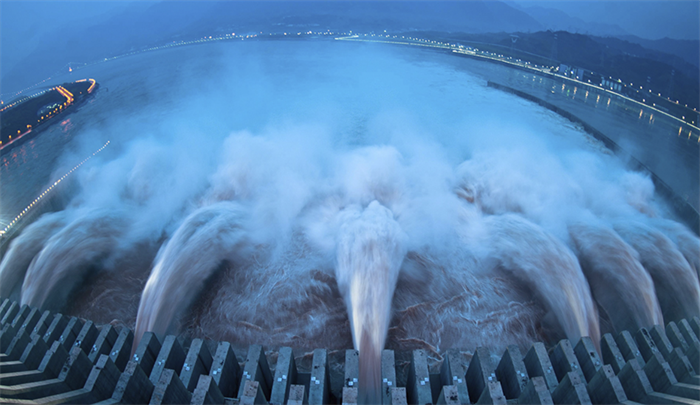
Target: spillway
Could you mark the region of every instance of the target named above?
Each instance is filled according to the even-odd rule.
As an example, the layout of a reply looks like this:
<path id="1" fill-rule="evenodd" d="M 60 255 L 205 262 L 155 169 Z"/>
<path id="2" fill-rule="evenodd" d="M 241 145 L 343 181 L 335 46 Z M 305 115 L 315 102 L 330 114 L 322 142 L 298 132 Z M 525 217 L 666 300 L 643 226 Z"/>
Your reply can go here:
<path id="1" fill-rule="evenodd" d="M 22 158 L 5 158 L 1 215 L 32 198 L 34 190 L 108 140 L 111 147 L 77 171 L 62 210 L 47 213 L 14 238 L 0 264 L 4 318 L 2 344 L 10 369 L 1 369 L 1 398 L 54 401 L 221 402 L 226 398 L 244 403 L 467 403 L 479 401 L 583 402 L 653 401 L 669 396 L 696 399 L 698 264 L 700 241 L 693 227 L 693 200 L 674 197 L 696 194 L 698 186 L 650 160 L 646 147 L 681 156 L 682 168 L 697 162 L 697 145 L 669 134 L 663 119 L 641 124 L 637 115 L 617 117 L 627 101 L 608 95 L 609 100 L 570 98 L 563 87 L 586 85 L 445 54 L 353 43 L 265 41 L 174 49 L 90 68 L 109 93 L 103 92 Z M 33 370 L 33 382 L 56 379 L 25 391 L 15 386 L 31 382 L 15 374 Z M 640 148 L 629 146 L 634 133 L 640 140 Z M 61 149 L 52 134 L 68 141 Z"/>

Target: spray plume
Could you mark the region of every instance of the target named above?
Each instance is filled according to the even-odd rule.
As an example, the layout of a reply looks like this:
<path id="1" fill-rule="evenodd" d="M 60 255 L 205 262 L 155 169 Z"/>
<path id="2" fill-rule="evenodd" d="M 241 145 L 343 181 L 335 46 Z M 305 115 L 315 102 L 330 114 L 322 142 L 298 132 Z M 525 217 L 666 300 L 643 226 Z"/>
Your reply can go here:
<path id="1" fill-rule="evenodd" d="M 578 222 L 570 225 L 568 229 L 577 256 L 592 292 L 594 298 L 613 326 L 611 333 L 623 330 L 634 330 L 651 325 L 663 325 L 663 318 L 652 279 L 639 262 L 639 255 L 608 226 Z"/>
<path id="2" fill-rule="evenodd" d="M 659 218 L 654 218 L 649 224 L 660 231 L 673 242 L 684 257 L 699 279 L 700 279 L 700 239 L 687 228 L 681 224 L 667 219 Z"/>
<path id="3" fill-rule="evenodd" d="M 78 286 L 96 269 L 105 268 L 105 261 L 118 243 L 119 237 L 126 227 L 121 214 L 117 212 L 89 211 L 83 212 L 61 229 L 48 240 L 41 251 L 32 261 L 27 271 L 22 288 L 22 304 L 42 308 L 62 308 L 66 303 L 73 289 Z"/>
<path id="4" fill-rule="evenodd" d="M 638 252 L 641 264 L 650 275 L 653 281 L 661 309 L 666 319 L 679 319 L 685 317 L 700 315 L 700 287 L 697 276 L 676 246 L 668 237 L 650 226 L 640 222 L 630 221 L 614 223 L 614 230 L 631 246 Z"/>
<path id="5" fill-rule="evenodd" d="M 360 374 L 359 399 L 365 403 L 381 403 L 381 355 L 385 342 L 391 316 L 392 300 L 401 265 L 405 256 L 404 237 L 402 232 L 391 212 L 376 201 L 372 201 L 363 211 L 358 207 L 348 207 L 341 213 L 342 221 L 337 240 L 337 254 L 336 277 L 339 289 L 345 301 L 351 325 L 354 345 L 359 352 Z"/>
<path id="6" fill-rule="evenodd" d="M 201 293 L 205 283 L 224 261 L 235 262 L 246 242 L 246 233 L 242 223 L 245 217 L 244 212 L 240 205 L 232 202 L 220 202 L 199 209 L 189 215 L 162 248 L 158 255 L 141 297 L 136 323 L 134 349 L 145 331 L 152 331 L 161 335 L 172 332 L 178 316 L 191 305 L 195 298 Z"/>
<path id="7" fill-rule="evenodd" d="M 582 336 L 590 336 L 596 343 L 600 334 L 597 314 L 590 291 L 589 286 L 575 257 L 565 245 L 536 225 L 517 215 L 506 214 L 486 217 L 477 237 L 485 239 L 483 243 L 487 260 L 495 260 L 495 269 L 508 273 L 525 284 L 554 315 L 568 338 L 576 340 Z"/>
<path id="8" fill-rule="evenodd" d="M 46 242 L 57 230 L 65 225 L 65 212 L 58 212 L 44 215 L 30 225 L 15 239 L 10 244 L 9 248 L 0 264 L 0 296 L 9 298 L 15 300 L 20 301 L 21 289 L 27 269 L 34 258 L 43 248 Z"/>

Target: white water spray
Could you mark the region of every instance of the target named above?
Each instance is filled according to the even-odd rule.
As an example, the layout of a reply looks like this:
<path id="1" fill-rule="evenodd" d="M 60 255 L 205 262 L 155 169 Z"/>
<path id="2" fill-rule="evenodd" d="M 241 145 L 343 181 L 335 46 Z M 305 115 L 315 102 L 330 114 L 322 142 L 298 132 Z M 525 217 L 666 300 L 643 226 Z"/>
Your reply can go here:
<path id="1" fill-rule="evenodd" d="M 392 300 L 401 265 L 405 255 L 405 237 L 390 211 L 374 200 L 364 210 L 356 206 L 349 207 L 340 213 L 342 223 L 337 238 L 337 252 L 336 277 L 339 289 L 345 301 L 351 325 L 354 346 L 359 351 L 360 373 L 359 400 L 365 403 L 381 403 L 381 351 L 383 350 L 391 317 Z"/>
<path id="2" fill-rule="evenodd" d="M 20 235 L 10 243 L 9 248 L 0 264 L 0 296 L 16 300 L 20 300 L 22 286 L 26 272 L 31 262 L 34 258 L 43 248 L 48 239 L 60 228 L 65 225 L 65 212 L 57 212 L 43 215 L 33 223 L 26 227 Z"/>
<path id="3" fill-rule="evenodd" d="M 117 244 L 126 225 L 120 212 L 83 211 L 70 223 L 48 239 L 40 253 L 34 258 L 27 271 L 22 288 L 22 304 L 40 308 L 62 308 L 66 303 L 72 291 L 81 284 L 92 271 L 105 267 L 103 261 L 108 258 Z"/>
<path id="4" fill-rule="evenodd" d="M 684 257 L 699 279 L 700 279 L 700 239 L 687 228 L 681 224 L 667 219 L 659 218 L 651 219 L 651 225 L 655 227 L 673 242 Z"/>
<path id="5" fill-rule="evenodd" d="M 244 248 L 246 240 L 246 232 L 242 224 L 245 218 L 245 212 L 239 204 L 231 202 L 220 202 L 199 209 L 188 216 L 166 244 L 161 248 L 145 287 L 140 301 L 135 330 L 135 349 L 143 333 L 150 330 L 161 335 L 176 331 L 175 324 L 178 318 L 192 303 L 201 292 L 206 282 L 224 261 L 234 262 Z"/>
<path id="6" fill-rule="evenodd" d="M 582 336 L 590 336 L 594 342 L 598 341 L 600 334 L 597 314 L 588 284 L 574 255 L 564 244 L 534 224 L 517 215 L 508 214 L 484 217 L 481 233 L 470 235 L 470 242 L 482 244 L 486 252 L 486 260 L 495 260 L 495 269 L 504 272 L 521 281 L 554 315 L 568 338 L 575 341 Z M 483 238 L 479 243 L 474 237 Z"/>
<path id="7" fill-rule="evenodd" d="M 673 242 L 661 232 L 640 222 L 627 221 L 613 224 L 615 231 L 630 245 L 638 252 L 641 264 L 650 275 L 654 283 L 660 306 L 664 314 L 664 318 L 671 320 L 700 315 L 700 287 L 697 276 L 681 253 Z"/>
<path id="8" fill-rule="evenodd" d="M 608 226 L 584 223 L 576 223 L 569 226 L 569 235 L 573 242 L 577 256 L 592 292 L 594 298 L 612 325 L 612 333 L 627 330 L 635 331 L 642 327 L 653 325 L 663 325 L 663 318 L 652 279 L 639 262 L 639 255 Z"/>

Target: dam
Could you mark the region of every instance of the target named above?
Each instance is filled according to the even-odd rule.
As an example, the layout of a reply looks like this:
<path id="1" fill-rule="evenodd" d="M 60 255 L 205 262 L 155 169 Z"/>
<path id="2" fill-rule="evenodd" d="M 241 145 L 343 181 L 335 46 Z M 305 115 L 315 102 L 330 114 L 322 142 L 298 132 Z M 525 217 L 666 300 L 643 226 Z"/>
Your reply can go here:
<path id="1" fill-rule="evenodd" d="M 0 394 L 4 400 L 14 403 L 82 403 L 301 404 L 358 403 L 359 356 L 357 350 L 331 351 L 320 348 L 297 358 L 289 346 L 270 351 L 259 345 L 252 345 L 246 350 L 234 350 L 230 343 L 198 339 L 189 340 L 169 334 L 162 341 L 149 331 L 137 347 L 132 347 L 132 330 L 115 328 L 108 324 L 97 326 L 92 322 L 19 305 L 6 299 L 0 307 L 3 355 L 0 361 Z M 574 345 L 566 338 L 548 350 L 543 343 L 535 343 L 524 353 L 516 346 L 509 346 L 500 356 L 484 347 L 476 348 L 468 359 L 458 351 L 446 351 L 438 365 L 429 365 L 427 352 L 421 349 L 405 352 L 384 349 L 381 354 L 382 404 L 508 404 L 625 403 L 629 401 L 644 403 L 695 403 L 698 399 L 698 376 L 694 370 L 700 362 L 698 347 L 699 320 L 696 316 L 691 321 L 669 322 L 665 328 L 658 325 L 632 333 L 625 331 L 616 336 L 605 334 L 600 341 L 601 356 L 590 338 L 584 337 Z"/>
<path id="2" fill-rule="evenodd" d="M 89 152 L 109 138 L 112 146 L 78 178 L 78 197 L 61 212 L 41 218 L 51 234 L 18 241 L 14 262 L 3 258 L 3 272 L 25 267 L 24 281 L 3 291 L 0 397 L 20 402 L 227 403 L 550 403 L 697 402 L 698 345 L 696 236 L 697 186 L 692 169 L 698 150 L 693 130 L 608 94 L 572 84 L 448 55 L 394 51 L 383 57 L 384 48 L 349 45 L 353 59 L 328 51 L 336 79 L 322 75 L 343 98 L 337 99 L 308 80 L 291 81 L 259 70 L 259 63 L 227 65 L 219 57 L 230 50 L 215 45 L 192 50 L 187 63 L 176 49 L 158 56 L 180 62 L 170 72 L 142 74 L 162 84 L 202 68 L 197 55 L 212 58 L 227 75 L 220 91 L 192 95 L 181 88 L 154 85 L 161 97 L 154 108 L 150 93 L 119 89 L 127 80 L 116 76 L 98 80 L 110 86 L 110 97 L 130 102 L 108 110 L 132 114 L 132 123 L 110 122 L 92 139 L 74 139 Z M 255 43 L 263 49 L 261 61 L 297 60 L 290 74 L 305 76 L 319 60 L 300 58 L 309 45 Z M 363 389 L 362 362 L 370 360 L 377 382 L 368 398 Z M 234 79 L 246 74 L 257 77 L 252 89 Z M 649 235 L 664 250 L 648 250 L 642 237 Z M 393 300 L 380 299 L 368 286 L 393 293 Z M 404 82 L 428 76 L 427 84 L 405 88 Z M 277 99 L 255 99 L 263 90 L 277 95 Z M 383 314 L 368 317 L 366 302 Z M 635 147 L 635 135 L 654 152 Z M 679 152 L 679 165 L 663 165 Z M 155 113 L 167 132 L 150 122 Z M 614 283 L 598 282 L 619 273 Z M 246 90 L 245 100 L 230 96 Z M 90 112 L 110 119 L 92 105 Z M 433 101 L 401 104 L 404 100 Z"/>

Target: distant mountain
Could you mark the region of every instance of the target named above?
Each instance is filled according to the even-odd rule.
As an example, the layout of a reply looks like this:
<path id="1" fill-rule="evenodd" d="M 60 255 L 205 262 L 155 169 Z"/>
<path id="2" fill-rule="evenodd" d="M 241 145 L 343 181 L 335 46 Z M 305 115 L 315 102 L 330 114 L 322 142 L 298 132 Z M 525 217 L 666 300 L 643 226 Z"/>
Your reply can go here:
<path id="1" fill-rule="evenodd" d="M 544 30 L 561 31 L 591 35 L 604 36 L 617 36 L 628 35 L 630 34 L 617 25 L 598 22 L 587 22 L 579 18 L 571 16 L 563 11 L 555 9 L 538 6 L 532 6 L 521 9 L 534 19 L 542 26 Z"/>
<path id="2" fill-rule="evenodd" d="M 397 31 L 426 30 L 475 33 L 492 32 L 532 32 L 543 28 L 532 16 L 500 1 L 475 1 L 383 1 L 379 2 L 331 1 L 324 2 L 308 1 L 171 1 L 152 3 L 131 3 L 98 24 L 90 19 L 71 21 L 70 27 L 43 33 L 39 26 L 34 33 L 42 39 L 21 62 L 9 64 L 2 71 L 1 81 L 3 92 L 18 90 L 41 80 L 62 68 L 69 62 L 90 62 L 136 49 L 180 39 L 191 39 L 220 32 L 275 32 L 313 30 Z M 21 48 L 20 37 L 15 45 Z M 14 18 L 6 14 L 5 18 Z"/>
<path id="3" fill-rule="evenodd" d="M 526 13 L 533 18 L 542 26 L 543 30 L 564 31 L 602 37 L 612 37 L 640 45 L 650 50 L 659 51 L 665 54 L 676 56 L 696 67 L 700 67 L 700 41 L 679 39 L 664 38 L 655 40 L 642 38 L 631 34 L 616 24 L 610 24 L 597 21 L 585 21 L 578 17 L 573 17 L 565 11 L 553 7 L 558 5 L 550 2 L 545 3 L 541 1 L 519 2 L 507 0 L 508 4 Z M 552 7 L 543 6 L 539 4 L 551 5 Z"/>
<path id="4" fill-rule="evenodd" d="M 700 2 L 696 0 L 594 0 L 569 0 L 563 1 L 541 0 L 504 0 L 510 5 L 529 14 L 541 24 L 549 29 L 604 36 L 634 35 L 641 38 L 652 39 L 670 38 L 679 39 L 700 40 Z"/>
<path id="5" fill-rule="evenodd" d="M 695 43 L 695 49 L 692 49 L 692 44 L 687 44 L 687 52 L 694 52 L 697 57 L 700 51 L 698 41 L 685 41 L 668 39 L 664 40 L 648 41 L 655 44 L 657 49 L 655 49 L 626 40 L 613 37 L 591 37 L 596 41 L 605 45 L 609 48 L 630 56 L 649 59 L 667 64 L 676 70 L 690 77 L 698 76 L 698 66 L 699 60 L 694 60 L 695 64 L 688 61 L 681 56 L 669 51 L 675 50 L 678 51 L 683 42 Z M 658 43 L 660 41 L 667 44 L 667 48 L 660 47 Z"/>
<path id="6" fill-rule="evenodd" d="M 638 44 L 648 49 L 654 50 L 677 56 L 687 62 L 697 67 L 700 67 L 700 40 L 681 40 L 666 38 L 655 40 L 650 40 L 631 35 L 617 36 L 621 39 L 629 42 Z"/>

